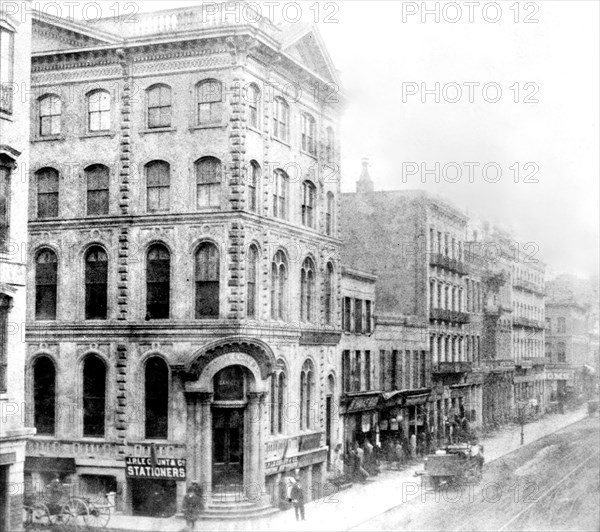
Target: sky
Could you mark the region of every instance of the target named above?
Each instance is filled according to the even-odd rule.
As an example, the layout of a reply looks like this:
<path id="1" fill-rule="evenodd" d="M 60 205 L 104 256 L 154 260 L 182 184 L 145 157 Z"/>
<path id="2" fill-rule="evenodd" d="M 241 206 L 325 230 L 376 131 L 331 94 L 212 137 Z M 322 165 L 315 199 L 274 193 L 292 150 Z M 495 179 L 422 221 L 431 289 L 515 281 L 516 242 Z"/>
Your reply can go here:
<path id="1" fill-rule="evenodd" d="M 547 263 L 549 278 L 561 272 L 586 277 L 599 274 L 599 64 L 599 2 L 566 0 L 479 2 L 415 2 L 346 0 L 333 2 L 313 1 L 260 3 L 265 16 L 270 8 L 276 23 L 292 22 L 300 14 L 300 20 L 315 22 L 340 74 L 348 101 L 342 119 L 342 191 L 353 191 L 361 170 L 361 157 L 368 157 L 376 190 L 424 189 L 448 199 L 475 219 L 487 220 L 513 232 L 522 247 L 532 242 L 539 250 L 538 257 Z M 139 12 L 196 5 L 201 2 L 172 0 L 168 2 L 151 1 L 119 2 L 125 13 L 132 3 Z M 34 0 L 33 4 L 55 15 L 53 6 L 69 4 L 64 2 Z M 114 0 L 99 3 L 107 17 Z"/>

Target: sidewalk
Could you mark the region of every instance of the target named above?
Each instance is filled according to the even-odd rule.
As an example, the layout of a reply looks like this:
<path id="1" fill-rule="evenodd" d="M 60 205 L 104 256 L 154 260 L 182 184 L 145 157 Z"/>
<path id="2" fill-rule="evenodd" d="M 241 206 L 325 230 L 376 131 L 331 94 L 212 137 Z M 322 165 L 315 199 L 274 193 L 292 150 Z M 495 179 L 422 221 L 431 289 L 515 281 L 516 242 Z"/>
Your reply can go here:
<path id="1" fill-rule="evenodd" d="M 348 489 L 327 498 L 308 503 L 305 507 L 306 521 L 296 522 L 293 510 L 282 512 L 265 519 L 234 521 L 199 521 L 196 525 L 197 531 L 258 531 L 267 530 L 280 531 L 345 530 L 354 527 L 380 514 L 417 495 L 420 485 L 420 478 L 415 476 L 415 472 L 423 470 L 423 464 L 419 463 L 402 471 L 383 470 L 371 483 L 354 485 Z M 112 515 L 107 531 L 120 532 L 130 531 L 165 532 L 179 532 L 185 529 L 185 521 L 179 517 L 164 519 Z M 525 445 L 530 443 L 586 417 L 587 411 L 584 407 L 562 414 L 549 415 L 541 420 L 525 425 Z M 495 460 L 515 450 L 520 447 L 520 426 L 512 426 L 489 438 L 481 440 L 485 449 L 486 463 Z"/>

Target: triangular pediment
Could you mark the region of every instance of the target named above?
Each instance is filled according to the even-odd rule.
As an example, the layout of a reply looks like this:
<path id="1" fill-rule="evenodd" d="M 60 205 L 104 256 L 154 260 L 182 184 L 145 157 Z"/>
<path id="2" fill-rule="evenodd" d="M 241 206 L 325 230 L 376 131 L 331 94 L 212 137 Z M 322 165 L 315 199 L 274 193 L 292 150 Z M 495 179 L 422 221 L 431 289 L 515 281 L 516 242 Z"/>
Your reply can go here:
<path id="1" fill-rule="evenodd" d="M 32 53 L 40 53 L 61 50 L 84 48 L 115 44 L 122 40 L 118 37 L 104 32 L 100 32 L 88 27 L 84 22 L 76 22 L 45 15 L 37 12 L 32 25 Z"/>
<path id="2" fill-rule="evenodd" d="M 317 29 L 313 26 L 307 26 L 301 31 L 297 30 L 289 36 L 283 47 L 284 52 L 292 58 L 325 80 L 332 82 L 339 83 L 337 72 L 320 36 Z"/>

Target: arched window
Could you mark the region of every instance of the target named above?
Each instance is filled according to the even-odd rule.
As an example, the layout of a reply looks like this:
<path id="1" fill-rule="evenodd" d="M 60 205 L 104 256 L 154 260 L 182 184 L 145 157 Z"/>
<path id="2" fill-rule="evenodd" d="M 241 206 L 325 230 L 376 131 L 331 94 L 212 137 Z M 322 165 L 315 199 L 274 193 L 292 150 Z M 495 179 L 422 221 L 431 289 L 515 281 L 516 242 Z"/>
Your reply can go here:
<path id="1" fill-rule="evenodd" d="M 333 265 L 330 263 L 328 263 L 326 268 L 325 277 L 325 320 L 326 324 L 333 324 L 334 289 L 334 274 Z"/>
<path id="2" fill-rule="evenodd" d="M 146 319 L 168 319 L 170 306 L 170 254 L 167 248 L 161 244 L 155 244 L 148 250 L 146 268 L 146 298 L 147 308 Z"/>
<path id="3" fill-rule="evenodd" d="M 557 333 L 566 333 L 566 319 L 563 317 L 558 317 L 557 320 Z"/>
<path id="4" fill-rule="evenodd" d="M 36 259 L 35 282 L 35 316 L 37 320 L 52 320 L 56 319 L 57 300 L 57 257 L 53 250 L 45 249 L 38 253 Z"/>
<path id="5" fill-rule="evenodd" d="M 289 179 L 287 175 L 283 170 L 278 169 L 274 172 L 273 195 L 273 216 L 282 219 L 287 220 L 288 214 Z"/>
<path id="6" fill-rule="evenodd" d="M 10 219 L 11 178 L 12 166 L 12 160 L 1 157 L 0 160 L 0 250 L 4 250 L 7 245 L 9 239 Z"/>
<path id="7" fill-rule="evenodd" d="M 109 170 L 105 165 L 95 164 L 85 168 L 85 173 L 87 188 L 87 214 L 90 216 L 96 216 L 107 215 L 109 211 Z"/>
<path id="8" fill-rule="evenodd" d="M 335 138 L 334 131 L 332 127 L 327 127 L 326 132 L 326 158 L 327 162 L 333 162 L 335 157 Z"/>
<path id="9" fill-rule="evenodd" d="M 310 322 L 314 321 L 315 278 L 315 270 L 313 261 L 309 258 L 306 258 L 302 265 L 301 272 L 301 321 L 306 322 Z"/>
<path id="10" fill-rule="evenodd" d="M 249 126 L 255 129 L 259 129 L 260 125 L 260 104 L 261 94 L 259 89 L 256 84 L 253 83 L 248 86 L 246 93 L 246 97 L 248 105 L 248 122 Z"/>
<path id="11" fill-rule="evenodd" d="M 246 281 L 247 287 L 247 318 L 255 318 L 257 313 L 257 293 L 258 267 L 259 255 L 256 246 L 251 245 L 248 250 L 246 272 L 247 270 L 247 277 Z"/>
<path id="12" fill-rule="evenodd" d="M 100 246 L 94 246 L 88 250 L 85 259 L 85 319 L 107 319 L 107 291 L 108 269 L 108 258 L 106 252 Z"/>
<path id="13" fill-rule="evenodd" d="M 197 117 L 197 121 L 198 125 L 206 125 L 217 124 L 221 122 L 222 114 L 222 84 L 217 80 L 212 79 L 200 82 L 197 86 L 197 100 L 198 104 Z"/>
<path id="14" fill-rule="evenodd" d="M 271 317 L 275 320 L 281 320 L 285 319 L 287 302 L 286 294 L 287 280 L 287 265 L 284 253 L 280 249 L 275 255 L 272 263 L 271 274 Z"/>
<path id="15" fill-rule="evenodd" d="M 39 100 L 39 135 L 44 136 L 59 135 L 61 132 L 61 115 L 62 107 L 61 98 L 54 94 L 43 95 Z"/>
<path id="16" fill-rule="evenodd" d="M 37 212 L 38 218 L 53 218 L 58 217 L 59 207 L 59 176 L 58 171 L 53 168 L 43 168 L 36 172 L 37 188 Z"/>
<path id="17" fill-rule="evenodd" d="M 316 187 L 309 181 L 304 181 L 303 184 L 302 211 L 302 224 L 313 229 L 315 225 L 315 213 Z"/>
<path id="18" fill-rule="evenodd" d="M 248 195 L 248 209 L 253 212 L 258 212 L 258 197 L 257 192 L 260 179 L 260 174 L 261 170 L 259 164 L 253 160 L 246 168 L 246 179 Z"/>
<path id="19" fill-rule="evenodd" d="M 111 100 L 109 92 L 104 90 L 98 90 L 89 94 L 87 100 L 88 126 L 89 131 L 93 132 L 98 131 L 106 131 L 110 130 L 110 126 Z"/>
<path id="20" fill-rule="evenodd" d="M 204 157 L 196 162 L 197 203 L 197 208 L 212 207 L 219 207 L 221 202 L 220 196 L 221 188 L 221 161 L 213 157 Z"/>
<path id="21" fill-rule="evenodd" d="M 103 437 L 105 432 L 106 376 L 106 367 L 103 361 L 97 356 L 92 355 L 85 358 L 83 369 L 83 435 L 87 437 Z"/>
<path id="22" fill-rule="evenodd" d="M 327 192 L 327 199 L 326 222 L 326 235 L 333 235 L 334 229 L 335 200 L 334 194 L 331 192 Z"/>
<path id="23" fill-rule="evenodd" d="M 271 377 L 271 434 L 282 434 L 284 430 L 285 400 L 286 392 L 286 377 L 285 364 L 282 360 L 278 360 L 276 366 L 275 370 Z"/>
<path id="24" fill-rule="evenodd" d="M 285 142 L 289 142 L 289 106 L 286 101 L 279 97 L 274 98 L 273 128 L 273 136 L 278 139 Z"/>
<path id="25" fill-rule="evenodd" d="M 49 357 L 45 356 L 41 356 L 34 361 L 33 368 L 33 390 L 34 412 L 34 426 L 39 434 L 51 435 L 55 433 L 55 416 L 56 394 L 55 384 L 56 374 L 55 365 Z"/>
<path id="26" fill-rule="evenodd" d="M 169 373 L 167 365 L 163 359 L 155 356 L 148 359 L 145 365 L 145 439 L 168 439 L 168 416 L 169 394 Z"/>
<path id="27" fill-rule="evenodd" d="M 312 155 L 316 155 L 315 128 L 315 119 L 309 114 L 306 113 L 302 115 L 302 129 L 301 144 L 302 150 Z"/>
<path id="28" fill-rule="evenodd" d="M 148 128 L 171 127 L 171 88 L 166 85 L 155 85 L 147 89 L 147 102 L 148 124 Z"/>
<path id="29" fill-rule="evenodd" d="M 196 292 L 195 315 L 196 319 L 211 318 L 219 318 L 219 281 L 220 277 L 219 256 L 219 251 L 215 245 L 207 242 L 201 244 L 196 254 L 195 276 L 196 284 Z"/>
<path id="30" fill-rule="evenodd" d="M 147 212 L 166 212 L 170 210 L 170 165 L 164 161 L 152 161 L 145 165 L 146 177 L 147 199 Z"/>
<path id="31" fill-rule="evenodd" d="M 314 392 L 315 384 L 313 363 L 309 360 L 306 360 L 303 365 L 301 373 L 300 390 L 300 430 L 307 430 L 312 428 L 313 422 L 313 415 L 312 411 L 314 399 Z"/>

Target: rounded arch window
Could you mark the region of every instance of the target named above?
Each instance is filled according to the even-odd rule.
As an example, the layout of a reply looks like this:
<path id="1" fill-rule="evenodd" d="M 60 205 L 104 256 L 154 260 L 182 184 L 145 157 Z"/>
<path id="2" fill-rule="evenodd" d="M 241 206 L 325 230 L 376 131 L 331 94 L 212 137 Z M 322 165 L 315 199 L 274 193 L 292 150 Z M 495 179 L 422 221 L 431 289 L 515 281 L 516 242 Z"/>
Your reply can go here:
<path id="1" fill-rule="evenodd" d="M 222 369 L 213 377 L 214 397 L 214 401 L 237 401 L 244 400 L 245 396 L 245 377 L 246 371 L 241 365 L 233 365 Z"/>

